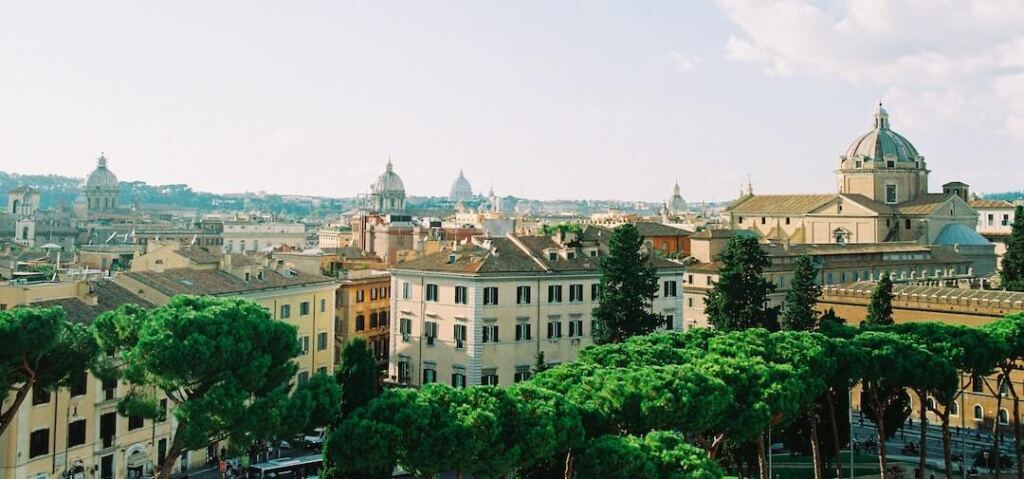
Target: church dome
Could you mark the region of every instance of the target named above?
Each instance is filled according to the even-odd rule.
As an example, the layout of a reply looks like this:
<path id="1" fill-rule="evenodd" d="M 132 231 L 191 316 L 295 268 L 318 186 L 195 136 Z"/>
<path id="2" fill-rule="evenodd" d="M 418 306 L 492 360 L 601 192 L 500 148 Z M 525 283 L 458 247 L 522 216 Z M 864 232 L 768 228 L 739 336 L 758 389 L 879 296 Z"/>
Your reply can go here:
<path id="1" fill-rule="evenodd" d="M 666 202 L 666 206 L 669 211 L 673 213 L 679 213 L 684 211 L 687 209 L 687 205 L 680 192 L 680 188 L 678 182 L 676 182 L 673 188 L 671 198 Z"/>
<path id="2" fill-rule="evenodd" d="M 115 174 L 110 171 L 107 167 L 107 159 L 101 154 L 97 161 L 97 166 L 88 177 L 85 183 L 86 189 L 93 190 L 116 190 L 119 186 L 119 182 Z"/>
<path id="3" fill-rule="evenodd" d="M 449 199 L 452 201 L 460 201 L 470 199 L 473 195 L 472 188 L 470 182 L 465 178 L 462 170 L 460 170 L 459 175 L 452 185 L 450 191 Z"/>
<path id="4" fill-rule="evenodd" d="M 371 193 L 378 195 L 400 195 L 404 196 L 405 192 L 404 184 L 401 179 L 393 170 L 393 166 L 390 159 L 387 164 L 386 171 L 378 177 L 375 183 L 371 187 Z"/>
<path id="5" fill-rule="evenodd" d="M 847 150 L 844 156 L 848 158 L 860 158 L 864 160 L 883 161 L 890 159 L 900 162 L 908 162 L 919 161 L 921 157 L 915 147 L 906 138 L 890 129 L 888 114 L 880 103 L 878 109 L 874 116 L 874 122 L 872 130 L 856 139 Z"/>

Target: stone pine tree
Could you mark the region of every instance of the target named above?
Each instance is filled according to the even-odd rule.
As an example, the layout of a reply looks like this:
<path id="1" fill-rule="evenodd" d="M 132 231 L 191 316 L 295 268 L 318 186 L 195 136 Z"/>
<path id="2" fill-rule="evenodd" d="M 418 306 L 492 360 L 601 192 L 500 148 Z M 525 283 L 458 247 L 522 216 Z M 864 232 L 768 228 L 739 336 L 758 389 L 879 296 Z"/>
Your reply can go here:
<path id="1" fill-rule="evenodd" d="M 1004 288 L 1013 291 L 1024 291 L 1024 206 L 1017 206 L 1015 210 L 1015 215 L 1012 227 L 1012 232 L 1006 243 L 1007 248 L 1002 259 L 1001 281 Z"/>
<path id="2" fill-rule="evenodd" d="M 595 322 L 594 340 L 600 344 L 621 342 L 632 336 L 644 334 L 654 331 L 664 322 L 661 315 L 652 312 L 651 308 L 654 298 L 658 291 L 658 281 L 655 268 L 650 264 L 649 255 L 643 251 L 643 238 L 633 224 L 625 224 L 615 229 L 609 239 L 609 254 L 602 259 L 600 264 L 601 276 L 599 290 L 599 305 L 592 311 Z"/>
<path id="3" fill-rule="evenodd" d="M 873 291 L 866 318 L 866 323 L 870 325 L 890 325 L 894 323 L 893 316 L 892 302 L 893 296 L 893 285 L 889 275 L 885 274 L 881 278 Z"/>
<path id="4" fill-rule="evenodd" d="M 786 295 L 783 310 L 780 317 L 780 324 L 783 330 L 806 331 L 814 330 L 821 315 L 815 308 L 821 296 L 821 288 L 816 280 L 818 271 L 813 259 L 805 255 L 798 258 L 789 290 Z"/>
<path id="5" fill-rule="evenodd" d="M 343 350 L 340 363 L 335 373 L 336 380 L 342 387 L 342 402 L 340 411 L 341 417 L 346 417 L 360 407 L 365 405 L 378 395 L 378 385 L 379 371 L 375 360 L 364 339 L 360 338 L 355 338 L 347 344 Z"/>
<path id="6" fill-rule="evenodd" d="M 747 236 L 734 236 L 717 259 L 721 264 L 718 280 L 705 300 L 705 310 L 711 325 L 720 330 L 738 330 L 758 327 L 773 330 L 778 329 L 776 308 L 767 308 L 769 294 L 774 290 L 774 285 L 762 277 L 763 272 L 770 264 L 770 260 L 755 238 Z"/>

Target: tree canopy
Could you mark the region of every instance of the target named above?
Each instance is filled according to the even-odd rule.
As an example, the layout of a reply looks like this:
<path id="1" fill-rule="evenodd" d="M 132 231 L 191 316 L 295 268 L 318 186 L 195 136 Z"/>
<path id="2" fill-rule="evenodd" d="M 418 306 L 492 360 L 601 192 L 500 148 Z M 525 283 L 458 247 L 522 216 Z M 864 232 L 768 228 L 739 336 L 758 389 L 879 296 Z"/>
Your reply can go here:
<path id="1" fill-rule="evenodd" d="M 1014 220 L 1012 224 L 1012 229 L 1010 237 L 1006 241 L 1006 251 L 1002 258 L 1002 268 L 1000 273 L 1002 286 L 1008 290 L 1015 291 L 1024 291 L 1024 206 L 1016 206 L 1014 213 Z"/>
<path id="2" fill-rule="evenodd" d="M 782 329 L 800 331 L 810 331 L 816 327 L 820 316 L 816 308 L 821 295 L 821 287 L 816 281 L 818 269 L 813 260 L 810 256 L 803 255 L 797 259 L 789 291 L 786 294 L 780 318 L 780 325 Z"/>
<path id="3" fill-rule="evenodd" d="M 733 236 L 724 250 L 717 259 L 721 264 L 718 280 L 705 299 L 705 310 L 711 325 L 720 330 L 726 331 L 760 327 L 771 330 L 778 329 L 777 309 L 768 307 L 768 296 L 776 287 L 762 277 L 763 271 L 771 264 L 768 256 L 761 247 L 756 238 L 745 236 Z"/>
<path id="4" fill-rule="evenodd" d="M 890 325 L 894 323 L 892 302 L 893 298 L 893 285 L 889 274 L 885 274 L 881 278 L 872 293 L 871 300 L 867 310 L 866 323 L 870 325 Z"/>
<path id="5" fill-rule="evenodd" d="M 652 312 L 651 307 L 659 287 L 656 269 L 650 263 L 649 255 L 643 251 L 643 238 L 633 224 L 625 224 L 615 229 L 609 239 L 609 253 L 601 259 L 600 266 L 601 275 L 599 289 L 599 302 L 593 313 L 595 327 L 594 336 L 597 344 L 621 342 L 631 336 L 644 334 L 654 331 L 664 322 L 660 314 Z"/>

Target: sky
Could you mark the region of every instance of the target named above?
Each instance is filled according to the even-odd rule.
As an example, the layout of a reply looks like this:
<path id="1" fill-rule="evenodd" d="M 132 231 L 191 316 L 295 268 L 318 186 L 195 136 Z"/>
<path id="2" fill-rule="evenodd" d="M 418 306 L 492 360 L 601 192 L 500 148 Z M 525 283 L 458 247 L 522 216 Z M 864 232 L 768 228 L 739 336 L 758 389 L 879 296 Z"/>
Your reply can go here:
<path id="1" fill-rule="evenodd" d="M 756 193 L 833 192 L 838 158 L 855 138 L 869 130 L 876 103 L 883 101 L 893 128 L 912 141 L 932 169 L 932 191 L 948 180 L 966 181 L 977 193 L 1024 189 L 1024 20 L 1024 0 L 896 0 L 456 1 L 204 1 L 146 2 L 114 1 L 8 2 L 0 6 L 0 171 L 87 176 L 102 151 L 119 178 L 157 184 L 187 183 L 196 190 L 346 196 L 365 193 L 390 157 L 410 196 L 445 195 L 461 168 L 477 191 L 542 199 L 665 200 L 676 180 L 688 201 L 733 199 L 749 177 Z"/>

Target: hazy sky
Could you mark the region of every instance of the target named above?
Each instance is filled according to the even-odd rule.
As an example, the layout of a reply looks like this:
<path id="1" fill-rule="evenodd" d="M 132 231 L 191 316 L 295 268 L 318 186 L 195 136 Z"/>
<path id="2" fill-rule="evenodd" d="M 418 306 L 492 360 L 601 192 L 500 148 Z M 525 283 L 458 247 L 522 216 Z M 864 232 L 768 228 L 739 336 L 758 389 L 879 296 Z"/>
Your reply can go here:
<path id="1" fill-rule="evenodd" d="M 687 199 L 731 199 L 749 174 L 757 192 L 831 192 L 836 187 L 832 171 L 851 140 L 869 129 L 873 107 L 881 97 L 890 113 L 893 128 L 912 140 L 933 169 L 932 189 L 951 179 L 963 180 L 984 193 L 1024 187 L 1024 0 L 852 0 L 831 2 L 786 0 L 568 1 L 217 1 L 6 2 L 0 9 L 0 170 L 86 176 L 103 150 L 119 178 L 156 184 L 187 183 L 197 189 L 218 192 L 255 191 L 342 196 L 365 192 L 390 156 L 410 195 L 444 195 L 461 167 L 477 190 L 539 198 L 664 199 L 677 178 Z"/>

